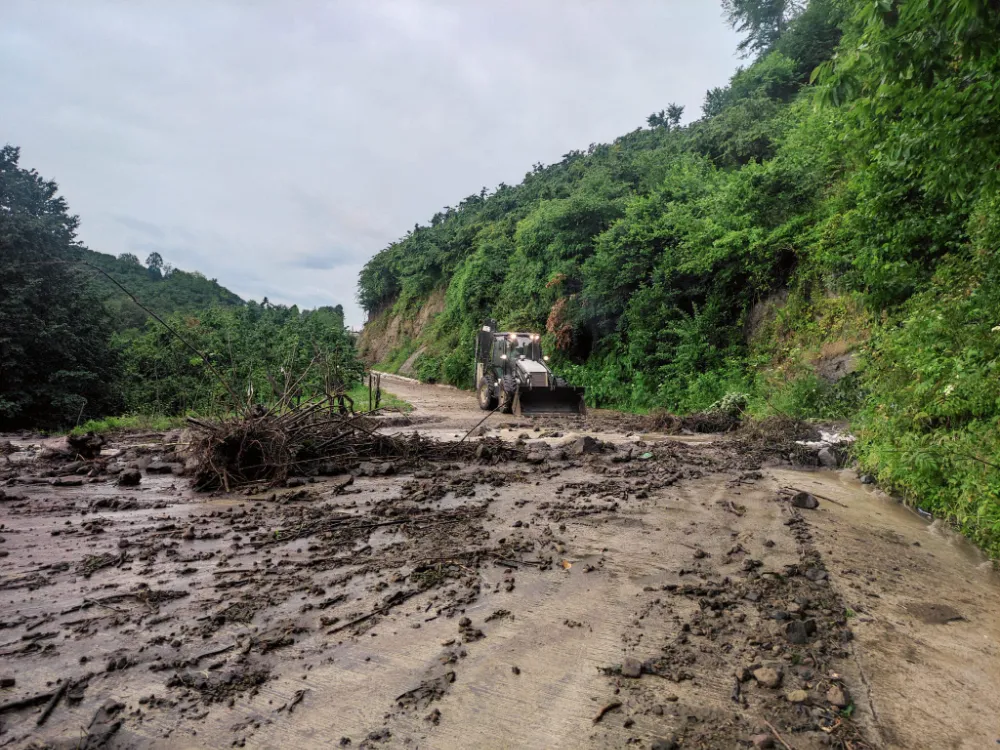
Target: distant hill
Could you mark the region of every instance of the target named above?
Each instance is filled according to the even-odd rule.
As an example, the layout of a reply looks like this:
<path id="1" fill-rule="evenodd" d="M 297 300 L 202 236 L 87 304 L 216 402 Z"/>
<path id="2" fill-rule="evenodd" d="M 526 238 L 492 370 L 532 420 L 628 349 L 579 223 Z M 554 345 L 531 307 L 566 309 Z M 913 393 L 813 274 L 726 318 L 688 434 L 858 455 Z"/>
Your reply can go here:
<path id="1" fill-rule="evenodd" d="M 146 306 L 160 315 L 200 310 L 218 306 L 238 306 L 245 303 L 241 298 L 212 279 L 208 279 L 197 271 L 190 272 L 172 268 L 163 262 L 158 254 L 151 255 L 144 266 L 135 255 L 123 255 L 119 257 L 84 249 L 82 260 L 103 270 L 130 291 Z M 111 312 L 118 330 L 141 327 L 149 316 L 107 279 L 94 272 L 94 284 L 100 297 Z"/>

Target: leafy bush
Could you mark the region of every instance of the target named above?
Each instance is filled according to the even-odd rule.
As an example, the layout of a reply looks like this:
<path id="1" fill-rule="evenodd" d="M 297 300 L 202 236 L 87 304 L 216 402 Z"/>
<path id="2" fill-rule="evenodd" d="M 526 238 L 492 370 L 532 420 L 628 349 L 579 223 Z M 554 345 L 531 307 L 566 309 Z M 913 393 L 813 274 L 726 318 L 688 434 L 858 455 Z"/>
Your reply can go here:
<path id="1" fill-rule="evenodd" d="M 860 462 L 886 484 L 928 510 L 953 519 L 968 533 L 995 553 L 1000 553 L 1000 266 L 993 251 L 982 250 L 964 256 L 950 257 L 940 264 L 930 287 L 911 298 L 898 315 L 878 332 L 866 378 L 870 390 L 856 421 Z"/>

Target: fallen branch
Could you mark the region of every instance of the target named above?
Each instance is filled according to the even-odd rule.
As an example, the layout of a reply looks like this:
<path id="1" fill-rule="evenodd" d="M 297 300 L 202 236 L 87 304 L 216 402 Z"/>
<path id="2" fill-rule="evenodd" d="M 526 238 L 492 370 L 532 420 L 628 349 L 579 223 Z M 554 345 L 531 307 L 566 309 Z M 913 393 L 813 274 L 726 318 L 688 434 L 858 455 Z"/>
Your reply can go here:
<path id="1" fill-rule="evenodd" d="M 793 750 L 793 748 L 787 743 L 785 741 L 771 723 L 764 718 L 764 723 L 766 724 L 780 744 L 787 750 Z"/>
<path id="2" fill-rule="evenodd" d="M 4 713 L 8 711 L 13 711 L 33 707 L 49 700 L 59 691 L 53 691 L 8 702 L 0 705 L 0 713 Z"/>
<path id="3" fill-rule="evenodd" d="M 327 631 L 327 635 L 331 635 L 348 628 L 366 621 L 389 610 L 393 607 L 406 601 L 416 595 L 420 591 L 415 590 L 407 592 L 399 592 L 393 597 L 391 601 L 367 614 L 361 616 Z"/>
<path id="4" fill-rule="evenodd" d="M 42 726 L 47 720 L 62 698 L 65 694 L 69 686 L 69 680 L 64 680 L 63 684 L 55 692 L 43 710 L 36 723 L 36 726 Z"/>
<path id="5" fill-rule="evenodd" d="M 203 659 L 222 654 L 227 652 L 235 648 L 240 644 L 234 643 L 201 654 L 194 657 L 190 661 L 191 664 L 196 665 Z"/>
<path id="6" fill-rule="evenodd" d="M 621 701 L 614 701 L 602 707 L 592 721 L 595 724 L 599 723 L 604 717 L 608 713 L 621 707 L 622 705 Z"/>

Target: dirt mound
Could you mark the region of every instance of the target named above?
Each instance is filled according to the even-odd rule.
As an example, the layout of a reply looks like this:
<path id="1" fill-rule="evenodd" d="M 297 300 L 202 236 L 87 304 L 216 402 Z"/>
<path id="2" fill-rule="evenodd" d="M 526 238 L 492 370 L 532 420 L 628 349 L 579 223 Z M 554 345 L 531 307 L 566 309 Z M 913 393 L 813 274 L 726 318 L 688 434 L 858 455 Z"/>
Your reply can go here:
<path id="1" fill-rule="evenodd" d="M 698 412 L 681 417 L 670 413 L 664 410 L 655 410 L 644 418 L 645 431 L 662 432 L 669 434 L 678 434 L 686 432 L 700 434 L 729 432 L 738 428 L 741 423 L 739 418 L 722 411 L 712 411 Z"/>
<path id="2" fill-rule="evenodd" d="M 77 455 L 86 460 L 96 459 L 107 441 L 103 437 L 92 432 L 89 432 L 84 435 L 70 435 L 68 438 L 68 443 L 70 447 Z"/>
<path id="3" fill-rule="evenodd" d="M 680 416 L 662 409 L 657 409 L 645 415 L 638 415 L 607 411 L 593 411 L 586 419 L 586 425 L 591 428 L 607 431 L 640 432 L 654 432 L 674 435 L 679 434 L 705 434 L 730 432 L 738 428 L 741 423 L 739 418 L 723 411 L 712 410 Z M 548 420 L 552 424 L 558 424 L 558 420 Z"/>
<path id="4" fill-rule="evenodd" d="M 755 440 L 780 442 L 790 440 L 815 441 L 821 438 L 820 430 L 814 425 L 805 421 L 782 415 L 776 415 L 757 420 L 751 420 L 743 423 L 740 430 L 740 435 Z"/>
<path id="5" fill-rule="evenodd" d="M 745 421 L 729 439 L 729 443 L 739 454 L 753 459 L 758 462 L 775 459 L 788 461 L 794 465 L 811 466 L 820 465 L 816 448 L 801 444 L 797 441 L 818 441 L 822 436 L 817 427 L 807 422 L 783 415 L 778 415 L 757 420 Z"/>

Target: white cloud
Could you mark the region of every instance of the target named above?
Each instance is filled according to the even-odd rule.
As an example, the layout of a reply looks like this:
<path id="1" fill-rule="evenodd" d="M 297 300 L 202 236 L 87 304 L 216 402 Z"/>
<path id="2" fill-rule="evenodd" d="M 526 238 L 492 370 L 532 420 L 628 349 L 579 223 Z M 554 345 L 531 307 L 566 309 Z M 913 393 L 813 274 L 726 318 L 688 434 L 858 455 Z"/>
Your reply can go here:
<path id="1" fill-rule="evenodd" d="M 677 100 L 694 116 L 707 89 L 724 83 L 737 65 L 735 36 L 724 25 L 718 5 L 707 0 L 515 0 L 511 2 L 396 0 L 285 3 L 235 0 L 154 2 L 6 0 L 0 35 L 0 96 L 5 103 L 3 139 L 22 147 L 22 163 L 59 182 L 73 210 L 82 216 L 81 238 L 95 250 L 116 254 L 155 242 L 169 263 L 204 272 L 243 296 L 305 305 L 343 303 L 353 324 L 362 319 L 354 300 L 358 268 L 376 251 L 434 213 L 485 186 L 518 182 L 535 162 L 551 163 L 570 150 L 609 140 L 642 124 L 647 114 Z"/>

